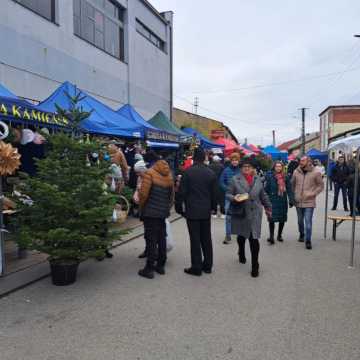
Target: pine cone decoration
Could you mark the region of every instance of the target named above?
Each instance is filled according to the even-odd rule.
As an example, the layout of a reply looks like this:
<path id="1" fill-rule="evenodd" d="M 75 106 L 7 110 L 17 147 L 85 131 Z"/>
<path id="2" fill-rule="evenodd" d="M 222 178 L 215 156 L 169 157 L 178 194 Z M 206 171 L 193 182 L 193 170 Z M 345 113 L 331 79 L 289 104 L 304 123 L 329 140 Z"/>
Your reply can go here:
<path id="1" fill-rule="evenodd" d="M 21 155 L 19 154 L 17 149 L 12 146 L 11 144 L 7 144 L 2 141 L 0 141 L 0 175 L 2 176 L 9 175 L 14 173 L 16 169 L 18 169 L 20 165 L 20 159 Z"/>

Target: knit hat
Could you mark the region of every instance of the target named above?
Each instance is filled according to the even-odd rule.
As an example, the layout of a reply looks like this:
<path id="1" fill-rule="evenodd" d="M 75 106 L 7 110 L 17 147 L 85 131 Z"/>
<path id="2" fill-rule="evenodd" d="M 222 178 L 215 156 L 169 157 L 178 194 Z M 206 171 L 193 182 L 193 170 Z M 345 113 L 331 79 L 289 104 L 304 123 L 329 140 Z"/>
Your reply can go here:
<path id="1" fill-rule="evenodd" d="M 220 162 L 221 160 L 221 159 L 218 155 L 214 155 L 216 156 L 213 156 L 212 160 L 215 162 Z"/>
<path id="2" fill-rule="evenodd" d="M 146 171 L 147 170 L 146 163 L 142 160 L 140 160 L 136 162 L 134 166 L 134 171 L 138 173 L 141 173 Z"/>
<path id="3" fill-rule="evenodd" d="M 250 165 L 251 167 L 256 168 L 256 165 L 253 159 L 249 158 L 243 158 L 240 164 L 240 168 L 246 165 Z"/>
<path id="4" fill-rule="evenodd" d="M 21 144 L 24 145 L 28 144 L 29 143 L 33 142 L 35 135 L 33 131 L 29 129 L 23 129 L 22 132 Z"/>
<path id="5" fill-rule="evenodd" d="M 134 155 L 134 159 L 135 161 L 139 161 L 143 160 L 143 156 L 141 154 L 137 153 Z"/>
<path id="6" fill-rule="evenodd" d="M 206 157 L 206 155 L 203 149 L 201 148 L 196 148 L 194 151 L 193 158 L 194 162 L 200 162 L 200 163 L 205 161 Z"/>
<path id="7" fill-rule="evenodd" d="M 240 157 L 239 153 L 234 152 L 234 154 L 233 152 L 230 156 L 230 159 L 231 161 L 235 160 L 240 161 Z"/>

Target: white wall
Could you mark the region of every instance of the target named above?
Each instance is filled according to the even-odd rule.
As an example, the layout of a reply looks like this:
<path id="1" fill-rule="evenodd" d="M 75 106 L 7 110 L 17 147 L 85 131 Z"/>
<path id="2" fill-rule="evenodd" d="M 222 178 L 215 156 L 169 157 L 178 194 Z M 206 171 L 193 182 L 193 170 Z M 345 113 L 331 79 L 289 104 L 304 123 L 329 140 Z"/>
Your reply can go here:
<path id="1" fill-rule="evenodd" d="M 162 109 L 169 117 L 170 113 L 170 55 L 164 53 L 136 32 L 135 25 L 135 17 L 140 17 L 147 26 L 162 37 L 168 33 L 168 27 L 143 4 L 141 0 L 129 0 L 128 17 L 129 25 L 126 30 L 128 42 L 125 46 L 129 65 L 107 54 L 77 37 L 73 33 L 73 0 L 58 0 L 58 13 L 57 20 L 59 25 L 53 24 L 11 0 L 1 0 L 0 23 L 0 82 L 18 95 L 37 100 L 41 100 L 45 98 L 62 82 L 66 80 L 72 82 L 114 108 L 128 102 L 128 80 L 130 75 L 131 102 L 147 119 Z M 118 2 L 127 5 L 124 0 Z"/>

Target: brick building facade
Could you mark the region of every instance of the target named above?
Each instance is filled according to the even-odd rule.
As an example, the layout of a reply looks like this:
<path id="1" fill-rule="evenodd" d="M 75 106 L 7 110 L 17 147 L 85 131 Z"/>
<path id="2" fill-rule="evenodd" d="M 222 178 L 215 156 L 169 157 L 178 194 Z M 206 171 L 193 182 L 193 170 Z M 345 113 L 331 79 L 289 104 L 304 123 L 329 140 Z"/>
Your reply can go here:
<path id="1" fill-rule="evenodd" d="M 324 151 L 327 149 L 329 143 L 329 139 L 334 137 L 337 135 L 348 131 L 360 127 L 360 105 L 346 105 L 342 106 L 330 106 L 320 113 L 320 142 L 321 150 Z"/>

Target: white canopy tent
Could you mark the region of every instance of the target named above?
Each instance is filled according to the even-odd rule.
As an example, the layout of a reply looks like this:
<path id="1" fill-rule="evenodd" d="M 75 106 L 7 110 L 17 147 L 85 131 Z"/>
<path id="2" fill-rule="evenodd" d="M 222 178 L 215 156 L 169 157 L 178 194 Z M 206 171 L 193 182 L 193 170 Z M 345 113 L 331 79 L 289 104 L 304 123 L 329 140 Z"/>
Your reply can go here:
<path id="1" fill-rule="evenodd" d="M 330 160 L 330 153 L 336 151 L 341 152 L 347 157 L 355 160 L 354 164 L 355 168 L 353 207 L 352 225 L 351 240 L 350 262 L 349 266 L 352 267 L 354 266 L 354 250 L 355 244 L 356 222 L 356 216 L 357 202 L 359 182 L 359 166 L 360 144 L 360 134 L 338 140 L 329 144 L 328 149 L 328 157 Z M 327 237 L 328 210 L 329 181 L 329 178 L 327 178 L 326 192 L 325 211 L 324 236 L 326 240 Z M 355 158 L 353 157 L 355 152 Z M 329 170 L 327 173 L 329 174 Z M 329 161 L 328 166 L 329 168 Z"/>

